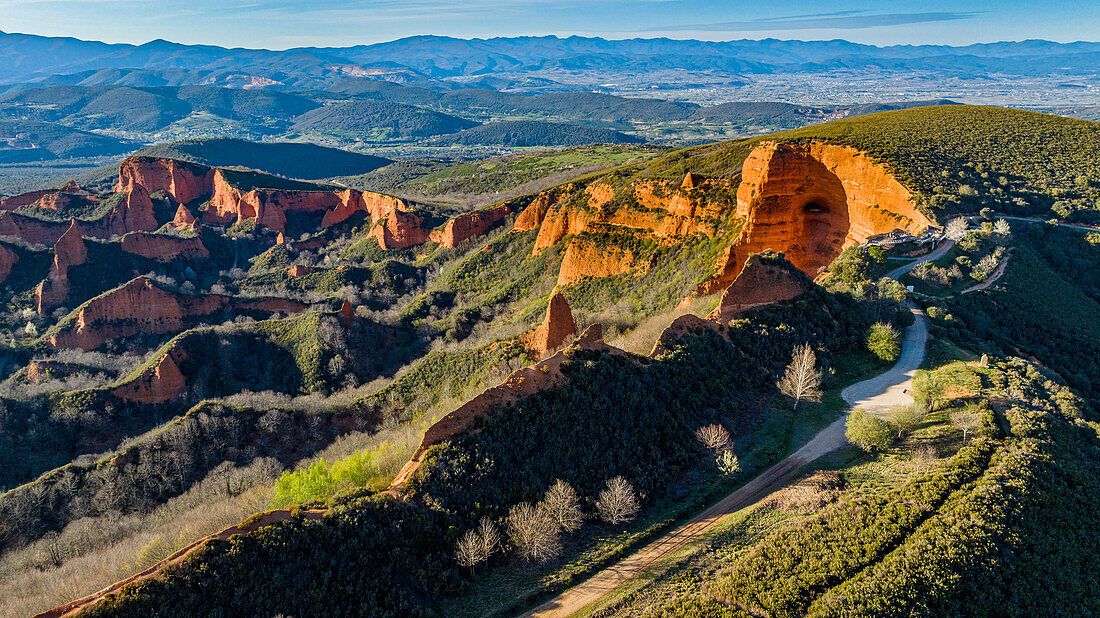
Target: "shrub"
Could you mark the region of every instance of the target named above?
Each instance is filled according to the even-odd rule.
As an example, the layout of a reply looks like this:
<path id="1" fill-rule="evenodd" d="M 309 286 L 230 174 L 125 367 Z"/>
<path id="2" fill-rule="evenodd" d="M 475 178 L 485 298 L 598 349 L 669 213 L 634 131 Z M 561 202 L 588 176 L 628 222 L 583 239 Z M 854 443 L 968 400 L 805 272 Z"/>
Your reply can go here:
<path id="1" fill-rule="evenodd" d="M 892 444 L 895 434 L 895 428 L 888 422 L 857 408 L 850 413 L 847 422 L 846 435 L 849 441 L 866 451 L 873 452 L 884 450 Z"/>
<path id="2" fill-rule="evenodd" d="M 867 349 L 878 358 L 885 362 L 896 362 L 900 356 L 901 346 L 901 338 L 899 332 L 893 325 L 880 322 L 872 325 L 868 333 L 866 341 Z"/>

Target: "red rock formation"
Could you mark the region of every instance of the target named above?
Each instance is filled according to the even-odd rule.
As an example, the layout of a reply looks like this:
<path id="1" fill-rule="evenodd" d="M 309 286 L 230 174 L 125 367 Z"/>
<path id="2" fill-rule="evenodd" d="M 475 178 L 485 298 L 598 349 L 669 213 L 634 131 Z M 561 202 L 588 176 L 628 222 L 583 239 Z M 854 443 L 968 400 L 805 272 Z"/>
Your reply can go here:
<path id="1" fill-rule="evenodd" d="M 313 267 L 298 265 L 292 265 L 287 272 L 290 277 L 296 278 L 316 272 L 318 269 Z"/>
<path id="2" fill-rule="evenodd" d="M 114 189 L 116 193 L 129 193 L 136 187 L 142 187 L 147 194 L 163 191 L 179 204 L 188 204 L 211 195 L 213 170 L 207 166 L 170 159 L 143 157 L 131 157 L 121 164 L 119 170 L 119 179 Z"/>
<path id="3" fill-rule="evenodd" d="M 559 293 L 554 293 L 550 298 L 545 319 L 541 325 L 527 335 L 525 345 L 536 353 L 541 355 L 560 347 L 568 337 L 576 334 L 576 326 L 568 303 L 564 296 Z"/>
<path id="4" fill-rule="evenodd" d="M 694 186 L 686 188 L 676 183 L 646 179 L 636 180 L 628 189 L 617 191 L 612 185 L 603 181 L 596 181 L 581 189 L 571 188 L 566 190 L 559 187 L 542 193 L 518 216 L 514 229 L 521 230 L 540 228 L 533 250 L 535 254 L 561 241 L 565 236 L 589 230 L 599 226 L 617 226 L 647 233 L 659 239 L 675 239 L 698 233 L 713 235 L 717 230 L 717 222 L 723 213 L 723 203 L 705 201 L 700 193 L 697 197 L 688 190 L 694 187 L 706 185 L 715 188 L 727 188 L 726 181 L 693 178 Z M 582 200 L 585 204 L 578 207 L 577 202 Z"/>
<path id="5" fill-rule="evenodd" d="M 209 257 L 209 253 L 199 237 L 184 238 L 162 234 L 154 234 L 143 232 L 132 232 L 123 236 L 121 240 L 121 249 L 126 252 L 162 262 L 170 262 L 177 259 L 204 259 Z"/>
<path id="6" fill-rule="evenodd" d="M 18 255 L 13 251 L 2 245 L 0 245 L 0 283 L 3 283 L 9 275 L 13 266 L 19 261 Z"/>
<path id="7" fill-rule="evenodd" d="M 186 391 L 186 380 L 179 368 L 178 363 L 187 357 L 186 352 L 177 346 L 164 355 L 157 364 L 142 373 L 132 380 L 111 390 L 111 393 L 124 400 L 140 403 L 151 404 L 160 403 L 177 398 Z"/>
<path id="8" fill-rule="evenodd" d="M 326 212 L 322 221 L 322 227 L 328 227 L 344 221 L 357 212 L 363 212 L 367 213 L 372 224 L 386 217 L 391 213 L 397 211 L 409 211 L 408 205 L 401 199 L 388 195 L 366 191 L 360 191 L 352 189 L 347 189 L 337 194 L 340 203 L 332 209 Z"/>
<path id="9" fill-rule="evenodd" d="M 197 231 L 197 220 L 186 206 L 180 204 L 177 208 L 175 215 L 171 224 L 174 229 L 183 230 Z"/>
<path id="10" fill-rule="evenodd" d="M 0 199 L 0 210 L 13 210 L 32 207 L 56 211 L 76 205 L 83 206 L 100 201 L 99 198 L 81 187 L 71 180 L 70 182 L 59 188 L 34 191 Z"/>
<path id="11" fill-rule="evenodd" d="M 788 261 L 777 258 L 766 258 L 760 254 L 753 254 L 746 262 L 737 277 L 722 295 L 718 306 L 710 317 L 722 322 L 728 321 L 731 317 L 748 309 L 793 299 L 803 295 L 807 290 L 807 283 Z"/>
<path id="12" fill-rule="evenodd" d="M 69 292 L 68 269 L 72 266 L 83 264 L 87 259 L 87 250 L 82 238 L 80 230 L 76 220 L 72 220 L 68 229 L 58 240 L 54 246 L 54 260 L 46 279 L 41 282 L 35 291 L 36 306 L 39 314 L 43 314 L 49 309 L 64 304 Z"/>
<path id="13" fill-rule="evenodd" d="M 276 240 L 276 244 L 279 245 L 285 245 L 286 241 L 283 233 L 281 231 L 277 236 Z"/>
<path id="14" fill-rule="evenodd" d="M 508 206 L 501 205 L 496 207 L 462 214 L 455 218 L 448 221 L 441 233 L 433 233 L 431 240 L 439 243 L 444 248 L 452 248 L 467 239 L 482 235 L 494 224 L 502 220 L 510 214 L 510 210 Z"/>
<path id="15" fill-rule="evenodd" d="M 61 328 L 49 338 L 50 345 L 56 348 L 77 348 L 91 350 L 114 338 L 142 334 L 171 333 L 186 329 L 185 319 L 209 315 L 224 309 L 296 313 L 306 310 L 306 305 L 290 300 L 269 298 L 248 300 L 219 295 L 185 295 L 164 290 L 142 277 L 138 277 L 118 288 L 92 299 L 79 308 L 75 320 Z"/>
<path id="16" fill-rule="evenodd" d="M 783 252 L 794 265 L 812 277 L 836 258 L 844 248 L 861 243 L 871 236 L 900 229 L 916 235 L 935 224 L 916 207 L 914 195 L 896 180 L 887 168 L 854 148 L 820 143 L 791 144 L 766 141 L 757 146 L 744 162 L 741 184 L 737 194 L 737 212 L 747 220 L 732 250 L 722 265 L 722 281 L 732 281 L 749 254 L 766 249 Z"/>
<path id="17" fill-rule="evenodd" d="M 380 223 L 370 230 L 370 235 L 377 240 L 379 247 L 385 250 L 401 249 L 420 244 L 429 240 L 429 232 L 423 229 L 423 218 L 417 215 L 402 211 L 393 211 Z"/>
<path id="18" fill-rule="evenodd" d="M 557 282 L 558 286 L 570 285 L 588 278 L 607 277 L 632 272 L 640 275 L 648 271 L 650 264 L 647 260 L 640 260 L 633 251 L 610 244 L 602 246 L 595 243 L 584 233 L 572 237 L 563 256 Z"/>
<path id="19" fill-rule="evenodd" d="M 349 321 L 355 317 L 355 310 L 349 300 L 344 299 L 338 313 L 339 317 L 345 322 Z"/>

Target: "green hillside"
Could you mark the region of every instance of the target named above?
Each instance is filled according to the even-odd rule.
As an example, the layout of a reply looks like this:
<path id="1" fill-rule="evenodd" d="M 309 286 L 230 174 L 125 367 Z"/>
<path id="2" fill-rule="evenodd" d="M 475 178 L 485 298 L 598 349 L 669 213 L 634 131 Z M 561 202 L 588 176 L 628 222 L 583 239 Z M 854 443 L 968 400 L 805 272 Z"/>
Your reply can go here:
<path id="1" fill-rule="evenodd" d="M 350 138 L 377 141 L 420 138 L 455 132 L 475 126 L 476 122 L 453 116 L 397 103 L 364 100 L 339 103 L 325 106 L 306 113 L 297 118 L 292 129 L 300 133 L 321 133 Z"/>
<path id="2" fill-rule="evenodd" d="M 706 176 L 736 177 L 746 156 L 762 139 L 800 141 L 816 140 L 855 147 L 886 163 L 903 183 L 920 194 L 924 203 L 935 211 L 954 212 L 976 211 L 986 206 L 1009 214 L 1052 216 L 1051 208 L 1058 202 L 1066 204 L 1070 211 L 1095 209 L 1100 193 L 1100 159 L 1092 155 L 1100 149 L 1100 123 L 1008 108 L 954 105 L 925 107 L 860 116 L 761 137 L 695 147 L 677 151 L 637 171 L 640 175 L 673 178 L 689 170 Z"/>
<path id="3" fill-rule="evenodd" d="M 305 143 L 289 142 L 257 142 L 228 138 L 204 138 L 150 146 L 138 151 L 135 155 L 191 161 L 213 167 L 239 166 L 288 177 L 311 180 L 366 173 L 392 163 L 388 159 Z"/>
<path id="4" fill-rule="evenodd" d="M 576 146 L 590 144 L 613 144 L 640 143 L 641 139 L 614 130 L 559 123 L 532 121 L 508 121 L 484 124 L 439 139 L 448 143 L 468 145 L 495 145 L 513 147 L 554 146 Z"/>

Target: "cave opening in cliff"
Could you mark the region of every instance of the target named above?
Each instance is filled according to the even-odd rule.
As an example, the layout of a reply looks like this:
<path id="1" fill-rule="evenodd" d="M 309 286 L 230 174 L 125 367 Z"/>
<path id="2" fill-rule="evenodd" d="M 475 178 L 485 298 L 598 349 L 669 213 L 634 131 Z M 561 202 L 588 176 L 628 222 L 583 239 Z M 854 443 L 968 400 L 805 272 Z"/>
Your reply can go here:
<path id="1" fill-rule="evenodd" d="M 768 170 L 751 205 L 746 233 L 742 238 L 747 253 L 765 249 L 781 252 L 796 266 L 811 276 L 815 276 L 841 253 L 850 228 L 849 219 L 848 197 L 842 180 L 821 162 L 805 153 L 791 150 L 779 150 L 768 163 Z"/>

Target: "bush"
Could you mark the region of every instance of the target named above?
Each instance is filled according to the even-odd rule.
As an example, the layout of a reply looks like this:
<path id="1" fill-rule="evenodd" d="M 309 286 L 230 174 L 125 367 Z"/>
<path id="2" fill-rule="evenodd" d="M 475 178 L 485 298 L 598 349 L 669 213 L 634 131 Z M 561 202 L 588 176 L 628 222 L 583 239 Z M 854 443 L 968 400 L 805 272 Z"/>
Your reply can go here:
<path id="1" fill-rule="evenodd" d="M 901 338 L 897 329 L 892 325 L 880 322 L 872 325 L 868 333 L 866 340 L 867 349 L 881 361 L 893 363 L 897 361 L 900 356 L 901 346 Z"/>
<path id="2" fill-rule="evenodd" d="M 866 451 L 871 452 L 881 451 L 887 448 L 893 443 L 896 433 L 895 427 L 890 423 L 860 409 L 855 409 L 848 416 L 846 434 L 849 441 Z"/>

